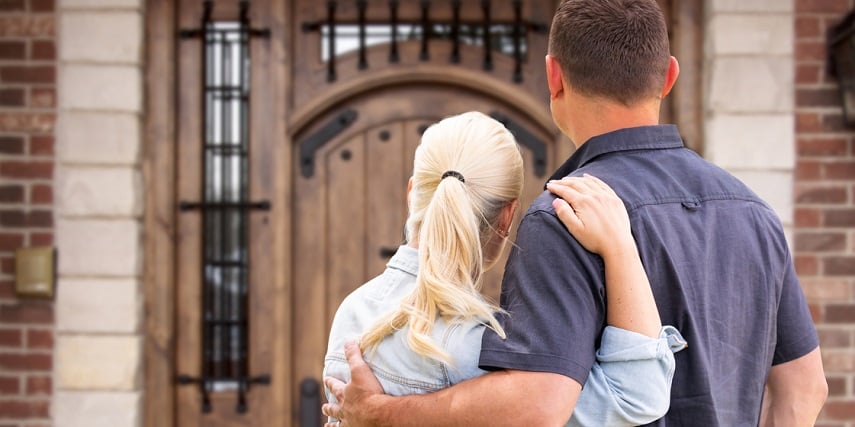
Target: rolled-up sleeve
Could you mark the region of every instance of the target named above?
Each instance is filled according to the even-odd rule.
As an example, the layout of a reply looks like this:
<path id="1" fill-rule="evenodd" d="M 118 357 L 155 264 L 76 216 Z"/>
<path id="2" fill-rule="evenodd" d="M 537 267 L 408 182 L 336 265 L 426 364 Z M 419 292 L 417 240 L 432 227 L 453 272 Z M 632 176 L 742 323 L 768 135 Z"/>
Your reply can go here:
<path id="1" fill-rule="evenodd" d="M 596 361 L 584 386 L 568 426 L 631 426 L 647 424 L 665 415 L 670 405 L 670 389 L 675 367 L 674 353 L 688 346 L 676 328 L 665 326 L 657 339 L 608 325 L 603 332 L 600 347 L 596 354 Z"/>

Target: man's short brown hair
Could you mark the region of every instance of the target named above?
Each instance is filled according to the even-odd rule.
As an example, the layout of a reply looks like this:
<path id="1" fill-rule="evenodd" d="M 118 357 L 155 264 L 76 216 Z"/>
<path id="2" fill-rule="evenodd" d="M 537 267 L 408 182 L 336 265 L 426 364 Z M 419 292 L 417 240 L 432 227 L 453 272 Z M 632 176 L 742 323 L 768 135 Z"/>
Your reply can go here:
<path id="1" fill-rule="evenodd" d="M 629 106 L 643 99 L 658 96 L 663 86 L 670 59 L 669 45 L 667 29 L 662 12 L 655 0 L 565 0 L 559 5 L 552 22 L 549 39 L 549 52 L 561 65 L 564 76 L 575 90 L 585 95 L 605 97 Z"/>

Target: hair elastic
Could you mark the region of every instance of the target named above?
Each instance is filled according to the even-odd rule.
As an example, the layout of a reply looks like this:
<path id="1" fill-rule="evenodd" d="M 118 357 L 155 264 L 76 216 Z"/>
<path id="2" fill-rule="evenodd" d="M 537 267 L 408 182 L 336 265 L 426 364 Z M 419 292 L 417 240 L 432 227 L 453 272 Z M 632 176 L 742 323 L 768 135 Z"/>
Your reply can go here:
<path id="1" fill-rule="evenodd" d="M 465 180 L 462 174 L 456 171 L 451 170 L 444 172 L 441 177 L 441 181 L 448 177 L 454 177 L 461 181 L 463 183 L 465 183 Z"/>

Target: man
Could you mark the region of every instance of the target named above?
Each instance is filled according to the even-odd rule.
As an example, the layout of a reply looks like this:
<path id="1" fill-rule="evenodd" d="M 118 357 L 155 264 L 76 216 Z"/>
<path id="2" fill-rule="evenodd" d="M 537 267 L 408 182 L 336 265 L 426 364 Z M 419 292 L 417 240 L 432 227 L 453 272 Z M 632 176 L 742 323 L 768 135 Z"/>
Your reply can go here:
<path id="1" fill-rule="evenodd" d="M 560 5 L 552 23 L 546 67 L 553 120 L 578 149 L 553 176 L 553 180 L 589 173 L 608 183 L 626 203 L 632 227 L 664 323 L 676 326 L 690 343 L 687 350 L 677 354 L 669 413 L 656 424 L 693 426 L 812 425 L 828 394 L 816 335 L 778 218 L 769 206 L 735 178 L 685 148 L 675 127 L 658 125 L 660 103 L 674 85 L 680 68 L 669 52 L 666 24 L 655 0 L 566 0 Z M 570 206 L 546 192 L 533 203 L 520 224 L 518 238 L 506 267 L 501 304 L 510 315 L 502 321 L 508 336 L 505 340 L 485 332 L 479 365 L 491 373 L 432 394 L 400 397 L 384 396 L 357 351 L 347 349 L 353 377 L 349 386 L 329 378 L 325 380 L 342 405 L 324 405 L 324 413 L 342 419 L 342 425 L 462 425 L 563 425 L 569 417 L 592 365 L 598 337 L 604 326 L 604 276 L 600 259 L 584 250 L 565 230 L 557 216 L 566 215 Z M 559 196 L 567 190 L 559 182 L 548 185 Z"/>

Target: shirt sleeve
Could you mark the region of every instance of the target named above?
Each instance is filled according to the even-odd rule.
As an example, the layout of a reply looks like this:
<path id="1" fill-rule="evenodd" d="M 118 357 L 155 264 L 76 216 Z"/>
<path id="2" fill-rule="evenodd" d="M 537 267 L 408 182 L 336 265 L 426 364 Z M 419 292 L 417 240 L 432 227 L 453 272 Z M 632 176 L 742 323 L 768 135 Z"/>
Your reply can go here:
<path id="1" fill-rule="evenodd" d="M 791 260 L 788 255 L 783 281 L 777 316 L 777 336 L 772 365 L 776 365 L 796 359 L 805 355 L 814 349 L 819 345 L 818 336 L 796 273 Z"/>
<path id="2" fill-rule="evenodd" d="M 623 329 L 607 326 L 603 333 L 601 346 L 597 353 L 597 359 L 579 397 L 568 426 L 631 426 L 648 424 L 664 416 L 670 405 L 670 392 L 675 366 L 673 353 L 686 349 L 686 342 L 675 328 L 668 326 L 664 327 L 659 338 L 653 338 Z"/>
<path id="3" fill-rule="evenodd" d="M 594 361 L 594 356 L 605 321 L 604 270 L 601 258 L 585 250 L 567 231 L 551 209 L 551 198 L 542 195 L 522 220 L 516 242 L 509 257 L 502 285 L 501 306 L 508 314 L 499 318 L 508 337 L 504 340 L 488 329 L 483 335 L 479 365 L 484 370 L 509 369 L 556 373 L 570 377 L 581 384 L 585 383 Z"/>

